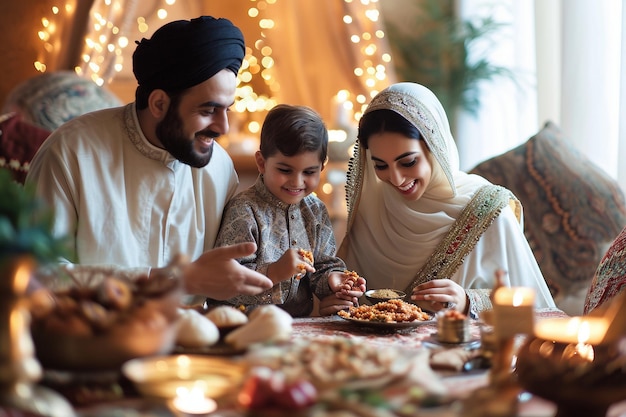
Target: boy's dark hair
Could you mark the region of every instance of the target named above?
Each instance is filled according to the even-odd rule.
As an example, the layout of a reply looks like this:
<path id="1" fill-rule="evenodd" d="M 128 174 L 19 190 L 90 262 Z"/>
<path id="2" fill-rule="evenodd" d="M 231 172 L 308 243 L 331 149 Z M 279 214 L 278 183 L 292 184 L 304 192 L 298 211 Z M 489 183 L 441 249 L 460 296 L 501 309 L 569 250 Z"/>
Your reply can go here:
<path id="1" fill-rule="evenodd" d="M 320 152 L 320 161 L 324 162 L 327 156 L 328 138 L 328 131 L 320 115 L 309 107 L 279 104 L 269 111 L 264 121 L 260 136 L 260 152 L 265 159 L 279 152 L 286 156 L 293 156 L 303 152 Z"/>

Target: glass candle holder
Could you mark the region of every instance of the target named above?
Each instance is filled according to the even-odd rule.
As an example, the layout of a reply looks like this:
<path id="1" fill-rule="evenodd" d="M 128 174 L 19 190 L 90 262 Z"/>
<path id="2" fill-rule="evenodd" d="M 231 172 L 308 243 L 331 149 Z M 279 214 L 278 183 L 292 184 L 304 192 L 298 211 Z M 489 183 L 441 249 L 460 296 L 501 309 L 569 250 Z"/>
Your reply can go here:
<path id="1" fill-rule="evenodd" d="M 557 407 L 557 417 L 605 417 L 608 409 L 612 404 L 624 399 L 626 391 L 626 339 L 606 345 L 591 345 L 587 343 L 576 342 L 566 343 L 531 336 L 521 347 L 518 354 L 516 371 L 520 385 L 529 392 L 555 403 Z"/>

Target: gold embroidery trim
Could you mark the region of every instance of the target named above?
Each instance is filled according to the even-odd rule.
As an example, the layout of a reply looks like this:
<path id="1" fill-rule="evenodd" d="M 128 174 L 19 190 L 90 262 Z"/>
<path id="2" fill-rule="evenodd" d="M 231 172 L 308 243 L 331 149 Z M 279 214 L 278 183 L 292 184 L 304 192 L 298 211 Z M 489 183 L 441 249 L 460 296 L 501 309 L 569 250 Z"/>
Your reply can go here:
<path id="1" fill-rule="evenodd" d="M 485 185 L 478 190 L 470 202 L 462 211 L 460 215 L 453 224 L 445 237 L 439 244 L 427 262 L 416 275 L 412 283 L 406 288 L 405 292 L 412 293 L 414 287 L 420 284 L 434 279 L 445 278 L 450 278 L 462 263 L 466 257 L 474 248 L 482 235 L 513 197 L 509 190 L 497 185 Z"/>

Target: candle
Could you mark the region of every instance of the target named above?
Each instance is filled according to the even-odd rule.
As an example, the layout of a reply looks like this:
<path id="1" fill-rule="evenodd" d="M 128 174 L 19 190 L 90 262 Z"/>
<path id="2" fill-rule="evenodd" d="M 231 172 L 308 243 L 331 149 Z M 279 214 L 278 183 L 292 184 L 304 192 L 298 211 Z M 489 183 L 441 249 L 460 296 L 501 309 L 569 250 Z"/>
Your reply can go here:
<path id="1" fill-rule="evenodd" d="M 608 322 L 604 317 L 585 316 L 581 317 L 562 318 L 546 319 L 538 322 L 535 326 L 534 332 L 536 337 L 546 340 L 571 344 L 582 344 L 597 345 L 602 341 L 608 328 Z"/>
<path id="2" fill-rule="evenodd" d="M 582 362 L 592 362 L 595 356 L 593 346 L 585 343 L 578 343 L 576 344 L 571 344 L 567 345 L 563 352 L 563 358 L 568 360 Z"/>
<path id="3" fill-rule="evenodd" d="M 177 396 L 174 398 L 173 403 L 176 409 L 182 412 L 193 415 L 205 415 L 217 410 L 217 404 L 213 399 L 205 397 L 204 391 L 200 385 L 196 383 L 191 390 L 184 386 L 178 387 L 176 390 Z"/>
<path id="4" fill-rule="evenodd" d="M 494 290 L 493 299 L 493 311 L 494 333 L 498 339 L 505 339 L 520 334 L 529 334 L 533 332 L 535 291 L 531 288 L 521 287 L 500 287 Z"/>
<path id="5" fill-rule="evenodd" d="M 525 306 L 533 306 L 534 303 L 535 293 L 534 289 L 523 287 L 501 287 L 495 290 L 494 299 L 494 304 L 502 306 L 512 306 L 516 307 Z"/>

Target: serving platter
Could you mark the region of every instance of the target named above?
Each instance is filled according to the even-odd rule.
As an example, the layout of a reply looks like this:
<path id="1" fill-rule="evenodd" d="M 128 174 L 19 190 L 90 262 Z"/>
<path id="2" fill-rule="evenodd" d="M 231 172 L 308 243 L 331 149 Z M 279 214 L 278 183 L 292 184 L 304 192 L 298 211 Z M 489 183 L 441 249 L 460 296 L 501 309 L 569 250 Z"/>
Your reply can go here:
<path id="1" fill-rule="evenodd" d="M 416 328 L 425 325 L 436 325 L 436 320 L 432 317 L 428 320 L 419 320 L 403 322 L 390 322 L 374 321 L 358 319 L 351 317 L 346 317 L 339 315 L 345 321 L 353 323 L 360 326 L 388 330 L 395 330 Z"/>

